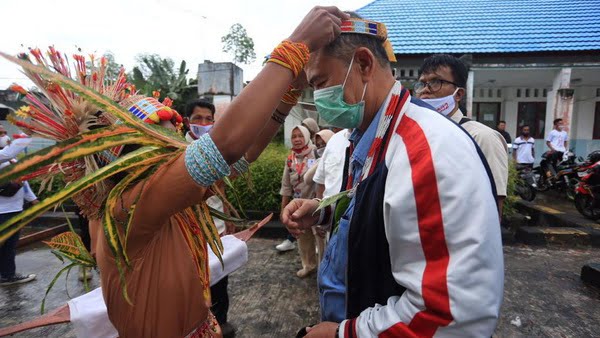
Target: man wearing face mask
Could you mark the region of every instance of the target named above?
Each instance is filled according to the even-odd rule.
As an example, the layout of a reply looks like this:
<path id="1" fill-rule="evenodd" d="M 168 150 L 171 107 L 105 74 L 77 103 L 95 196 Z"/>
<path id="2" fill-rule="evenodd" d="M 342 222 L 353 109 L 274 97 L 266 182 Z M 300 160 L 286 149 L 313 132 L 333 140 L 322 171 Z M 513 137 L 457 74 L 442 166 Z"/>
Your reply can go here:
<path id="1" fill-rule="evenodd" d="M 196 100 L 191 102 L 190 102 L 186 108 L 186 116 L 184 119 L 184 124 L 188 131 L 186 134 L 186 138 L 190 143 L 210 131 L 214 124 L 215 105 L 205 100 Z"/>
<path id="2" fill-rule="evenodd" d="M 319 200 L 295 199 L 282 211 L 282 219 L 290 231 L 297 235 L 315 225 L 328 223 L 334 214 L 335 225 L 318 275 L 322 323 L 305 329 L 308 337 L 326 337 L 473 336 L 480 337 L 491 336 L 498 319 L 503 289 L 503 264 L 501 240 L 492 180 L 473 140 L 455 124 L 432 110 L 420 100 L 416 100 L 393 77 L 389 63 L 395 59 L 384 24 L 355 18 L 342 22 L 342 34 L 328 46 L 313 53 L 305 69 L 309 82 L 315 90 L 315 105 L 321 117 L 335 127 L 356 128 L 350 138 L 343 185 L 349 192 L 339 195 L 335 209 L 330 205 L 318 210 Z"/>
<path id="3" fill-rule="evenodd" d="M 466 83 L 468 75 L 468 69 L 462 60 L 447 54 L 438 54 L 425 59 L 423 64 L 419 70 L 419 80 L 414 87 L 416 94 L 419 98 L 433 107 L 439 113 L 448 117 L 463 127 L 473 138 L 481 150 L 492 172 L 496 190 L 499 215 L 502 216 L 502 207 L 506 194 L 508 178 L 508 162 L 507 143 L 501 134 L 483 124 L 465 117 L 459 105 L 465 94 Z"/>

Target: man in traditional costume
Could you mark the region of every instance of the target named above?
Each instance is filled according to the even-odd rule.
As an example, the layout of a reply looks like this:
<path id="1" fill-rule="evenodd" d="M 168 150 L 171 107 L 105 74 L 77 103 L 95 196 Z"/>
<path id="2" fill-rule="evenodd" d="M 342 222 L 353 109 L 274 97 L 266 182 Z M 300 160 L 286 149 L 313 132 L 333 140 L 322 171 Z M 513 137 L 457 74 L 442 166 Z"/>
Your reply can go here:
<path id="1" fill-rule="evenodd" d="M 315 105 L 321 117 L 331 125 L 344 128 L 356 128 L 350 137 L 349 155 L 346 160 L 345 186 L 349 191 L 322 201 L 320 213 L 318 200 L 293 200 L 283 212 L 281 217 L 289 230 L 297 235 L 315 225 L 327 223 L 333 213 L 331 203 L 337 199 L 336 224 L 319 270 L 318 281 L 323 322 L 307 329 L 309 337 L 491 337 L 498 319 L 503 290 L 503 262 L 501 241 L 492 179 L 486 163 L 473 139 L 459 126 L 411 95 L 392 75 L 390 65 L 395 59 L 384 24 L 353 18 L 342 23 L 342 34 L 330 44 L 312 54 L 306 70 L 308 80 L 314 89 Z"/>
<path id="2" fill-rule="evenodd" d="M 0 226 L 0 242 L 56 204 L 72 197 L 89 218 L 96 237 L 96 257 L 109 318 L 121 337 L 203 337 L 219 334 L 209 313 L 207 243 L 219 257 L 223 248 L 210 217 L 211 212 L 204 202 L 213 184 L 231 173 L 232 169 L 238 173 L 247 170 L 248 162 L 240 159 L 246 152 L 248 159 L 256 158 L 268 143 L 299 96 L 299 91 L 291 86 L 292 81 L 301 75 L 309 54 L 332 41 L 340 32 L 341 20 L 348 16 L 334 7 L 315 7 L 304 19 L 289 38 L 275 48 L 266 66 L 230 105 L 211 131 L 188 145 L 182 137 L 168 130 L 176 128 L 182 118 L 167 105 L 152 98 L 136 96 L 134 90 L 128 90 L 122 73 L 117 81 L 108 85 L 104 82 L 105 60 L 89 73 L 84 57 L 77 57 L 76 81 L 70 80 L 71 73 L 63 55 L 51 49 L 48 62 L 39 51 L 33 51 L 36 65 L 24 56 L 21 60 L 2 54 L 6 58 L 20 65 L 52 104 L 47 105 L 33 93 L 22 92 L 30 102 L 29 111 L 20 111 L 27 120 L 17 122 L 18 126 L 40 136 L 59 141 L 56 146 L 41 150 L 25 158 L 11 169 L 0 171 L 0 183 L 17 178 L 64 173 L 67 187 Z M 76 242 L 70 255 L 74 261 L 80 259 L 80 246 Z"/>

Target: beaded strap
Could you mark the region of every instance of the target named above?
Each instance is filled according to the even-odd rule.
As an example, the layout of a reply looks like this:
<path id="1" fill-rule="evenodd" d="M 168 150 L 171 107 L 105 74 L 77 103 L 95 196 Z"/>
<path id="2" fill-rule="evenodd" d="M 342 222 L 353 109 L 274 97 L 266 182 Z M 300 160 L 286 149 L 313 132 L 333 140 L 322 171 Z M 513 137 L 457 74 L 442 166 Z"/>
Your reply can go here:
<path id="1" fill-rule="evenodd" d="M 204 134 L 197 140 L 191 143 L 187 148 L 185 154 L 185 165 L 188 172 L 195 182 L 202 186 L 208 187 L 222 178 L 230 174 L 230 168 L 222 156 L 209 134 Z"/>
<path id="2" fill-rule="evenodd" d="M 291 70 L 295 78 L 298 76 L 308 61 L 310 52 L 306 44 L 299 42 L 292 42 L 288 40 L 284 40 L 276 47 L 270 55 L 267 62 L 273 62 Z"/>
<path id="3" fill-rule="evenodd" d="M 240 175 L 246 172 L 248 172 L 250 164 L 244 157 L 241 158 L 236 162 L 232 165 L 233 169 Z"/>

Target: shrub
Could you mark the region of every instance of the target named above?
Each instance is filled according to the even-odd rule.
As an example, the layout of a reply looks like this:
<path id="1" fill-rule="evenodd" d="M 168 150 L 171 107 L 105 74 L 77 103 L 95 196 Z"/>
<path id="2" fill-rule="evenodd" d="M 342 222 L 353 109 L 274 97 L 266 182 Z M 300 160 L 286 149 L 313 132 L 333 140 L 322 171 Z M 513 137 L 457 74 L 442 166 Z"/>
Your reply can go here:
<path id="1" fill-rule="evenodd" d="M 250 174 L 253 186 L 253 190 L 249 188 L 245 179 L 241 178 L 237 178 L 233 183 L 236 190 L 240 198 L 243 210 L 266 211 L 277 211 L 280 209 L 281 197 L 279 194 L 283 169 L 289 150 L 282 144 L 273 141 L 265 150 L 258 159 L 250 167 Z M 237 207 L 233 194 L 228 188 L 227 194 L 228 200 Z"/>

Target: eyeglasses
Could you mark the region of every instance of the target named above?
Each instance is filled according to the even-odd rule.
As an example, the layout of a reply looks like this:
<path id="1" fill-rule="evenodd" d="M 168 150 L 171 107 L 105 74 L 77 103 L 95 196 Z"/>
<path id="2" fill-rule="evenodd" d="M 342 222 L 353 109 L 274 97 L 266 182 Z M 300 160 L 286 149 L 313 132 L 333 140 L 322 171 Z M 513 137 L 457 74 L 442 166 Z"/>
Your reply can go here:
<path id="1" fill-rule="evenodd" d="M 414 84 L 414 90 L 418 93 L 422 92 L 425 88 L 426 87 L 428 87 L 430 92 L 433 93 L 437 92 L 441 89 L 443 84 L 446 83 L 451 84 L 457 87 L 461 87 L 459 85 L 453 82 L 441 79 L 433 79 L 433 80 L 426 82 L 422 82 L 420 81 Z"/>

